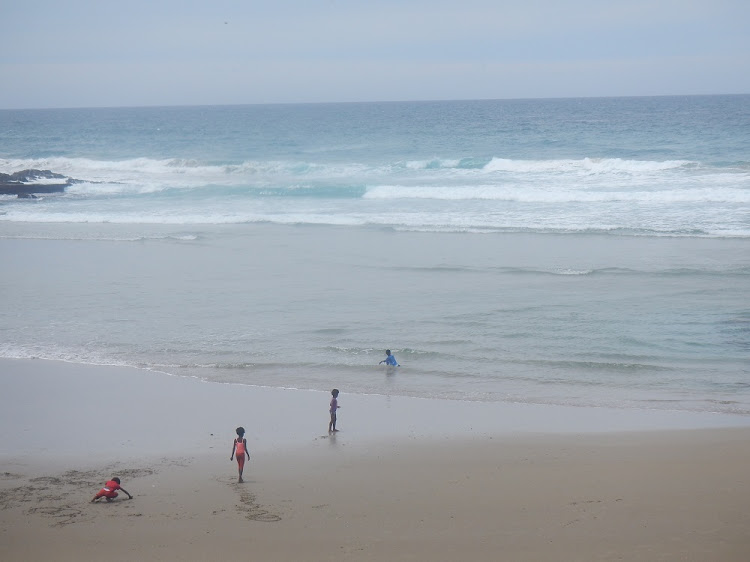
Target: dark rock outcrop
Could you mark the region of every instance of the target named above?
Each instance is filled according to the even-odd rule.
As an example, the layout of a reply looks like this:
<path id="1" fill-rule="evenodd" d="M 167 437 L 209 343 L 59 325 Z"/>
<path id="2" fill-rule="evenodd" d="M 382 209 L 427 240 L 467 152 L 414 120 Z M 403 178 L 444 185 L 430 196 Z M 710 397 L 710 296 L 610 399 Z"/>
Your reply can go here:
<path id="1" fill-rule="evenodd" d="M 28 169 L 8 174 L 0 173 L 0 195 L 16 195 L 21 198 L 33 198 L 33 194 L 44 193 L 54 193 L 63 192 L 65 188 L 79 181 L 47 170 Z M 61 180 L 56 182 L 42 181 L 44 180 Z"/>

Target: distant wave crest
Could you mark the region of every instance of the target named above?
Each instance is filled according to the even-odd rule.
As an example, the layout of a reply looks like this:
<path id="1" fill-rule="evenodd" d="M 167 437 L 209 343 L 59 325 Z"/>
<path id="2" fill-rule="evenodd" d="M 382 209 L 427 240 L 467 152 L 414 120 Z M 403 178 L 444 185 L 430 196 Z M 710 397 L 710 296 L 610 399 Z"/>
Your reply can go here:
<path id="1" fill-rule="evenodd" d="M 645 161 L 618 159 L 520 160 L 465 157 L 375 163 L 284 161 L 203 162 L 193 159 L 165 159 L 137 158 L 115 162 L 80 158 L 51 157 L 32 159 L 0 159 L 0 172 L 32 169 L 50 170 L 82 181 L 66 188 L 64 193 L 49 194 L 30 201 L 17 201 L 7 196 L 0 197 L 0 221 L 48 223 L 56 222 L 183 225 L 261 223 L 383 227 L 414 231 L 482 233 L 486 232 L 595 233 L 632 236 L 705 236 L 750 237 L 744 210 L 750 203 L 750 170 L 741 166 L 709 166 L 685 160 Z"/>
<path id="2" fill-rule="evenodd" d="M 563 172 L 568 173 L 572 172 L 589 174 L 602 173 L 637 173 L 669 170 L 698 165 L 692 162 L 683 160 L 665 161 L 646 161 L 626 160 L 618 158 L 586 158 L 578 160 L 574 159 L 550 160 L 512 160 L 501 158 L 493 158 L 484 168 L 489 171 L 524 172 L 528 173 L 545 172 Z"/>
<path id="3" fill-rule="evenodd" d="M 164 159 L 138 158 L 112 161 L 81 158 L 49 157 L 29 159 L 0 159 L 0 172 L 10 173 L 25 169 L 48 169 L 61 174 L 91 182 L 106 182 L 114 184 L 140 183 L 146 186 L 190 186 L 211 184 L 228 185 L 269 182 L 273 184 L 282 184 L 294 177 L 297 182 L 307 179 L 311 180 L 356 178 L 413 177 L 414 173 L 430 172 L 454 177 L 456 173 L 467 178 L 503 173 L 522 174 L 640 174 L 699 167 L 698 163 L 686 161 L 645 161 L 585 158 L 577 160 L 514 160 L 496 157 L 490 159 L 469 157 L 457 158 L 439 158 L 423 161 L 409 161 L 373 164 L 354 162 L 330 163 L 323 164 L 303 161 L 247 161 L 236 163 L 211 163 L 181 158 Z"/>

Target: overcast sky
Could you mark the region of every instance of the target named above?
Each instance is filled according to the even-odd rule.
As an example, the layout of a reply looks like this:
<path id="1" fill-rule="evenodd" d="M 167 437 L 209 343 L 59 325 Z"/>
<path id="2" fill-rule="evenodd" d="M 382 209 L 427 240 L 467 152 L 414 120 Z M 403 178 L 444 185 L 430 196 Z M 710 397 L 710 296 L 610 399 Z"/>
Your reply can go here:
<path id="1" fill-rule="evenodd" d="M 0 0 L 0 108 L 126 106 L 314 102 L 750 93 L 750 0 L 285 0 Z"/>

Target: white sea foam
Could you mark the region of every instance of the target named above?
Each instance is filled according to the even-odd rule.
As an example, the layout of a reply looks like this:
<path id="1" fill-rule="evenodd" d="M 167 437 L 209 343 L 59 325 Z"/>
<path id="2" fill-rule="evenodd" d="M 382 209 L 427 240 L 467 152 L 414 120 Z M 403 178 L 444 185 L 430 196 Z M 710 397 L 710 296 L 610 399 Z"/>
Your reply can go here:
<path id="1" fill-rule="evenodd" d="M 161 160 L 142 158 L 114 161 L 107 161 L 78 158 L 53 157 L 38 159 L 0 159 L 0 171 L 10 173 L 25 169 L 46 169 L 78 179 L 93 182 L 97 181 L 122 182 L 152 177 L 164 179 L 180 177 L 184 181 L 200 180 L 204 182 L 217 181 L 221 183 L 246 178 L 270 176 L 324 177 L 375 176 L 390 175 L 399 168 L 394 164 L 372 166 L 361 163 L 325 163 L 286 161 L 246 161 L 235 164 L 210 165 L 190 159 L 167 159 Z M 494 158 L 482 168 L 461 168 L 459 159 L 406 162 L 405 170 L 446 173 L 455 172 L 472 175 L 498 172 L 590 175 L 595 174 L 636 174 L 678 170 L 698 164 L 687 161 L 672 161 L 658 162 L 615 159 L 547 160 L 514 160 Z"/>
<path id="2" fill-rule="evenodd" d="M 108 206 L 94 207 L 74 200 L 72 207 L 58 209 L 52 213 L 41 207 L 46 203 L 34 201 L 11 206 L 0 219 L 7 222 L 50 223 L 106 223 L 132 225 L 193 225 L 262 223 L 355 226 L 360 225 L 379 225 L 397 229 L 444 232 L 492 232 L 515 231 L 562 232 L 609 232 L 625 235 L 722 236 L 750 236 L 750 228 L 740 222 L 730 226 L 720 209 L 702 212 L 698 203 L 680 214 L 668 208 L 672 203 L 661 203 L 663 210 L 653 202 L 649 211 L 632 215 L 617 202 L 599 203 L 607 207 L 571 211 L 569 205 L 579 205 L 575 202 L 557 203 L 543 215 L 531 210 L 526 212 L 503 208 L 487 208 L 487 204 L 504 205 L 508 202 L 478 200 L 476 210 L 465 208 L 460 214 L 452 213 L 450 208 L 423 209 L 416 213 L 385 208 L 378 212 L 359 212 L 356 205 L 346 201 L 340 206 L 317 210 L 298 206 L 296 201 L 281 201 L 260 210 L 251 200 L 239 204 L 233 200 L 213 202 L 200 208 L 196 206 L 173 207 L 146 201 L 123 208 L 119 199 L 111 199 Z"/>
<path id="3" fill-rule="evenodd" d="M 575 269 L 571 269 L 565 268 L 567 269 L 561 269 L 553 270 L 552 273 L 558 275 L 574 275 L 572 276 L 581 275 L 590 275 L 594 271 L 590 269 L 580 270 Z"/>
<path id="4" fill-rule="evenodd" d="M 586 174 L 599 173 L 635 173 L 671 170 L 686 167 L 695 164 L 689 161 L 680 160 L 659 162 L 655 161 L 644 161 L 626 160 L 618 158 L 608 158 L 600 159 L 586 158 L 579 160 L 512 160 L 500 158 L 494 158 L 485 166 L 485 170 L 495 172 L 499 171 L 533 173 L 537 172 L 552 173 L 582 173 Z"/>
<path id="5" fill-rule="evenodd" d="M 344 178 L 354 175 L 388 173 L 389 167 L 374 170 L 367 166 L 355 163 L 322 165 L 317 163 L 286 161 L 247 161 L 236 164 L 208 165 L 199 163 L 195 160 L 175 159 L 158 160 L 147 158 L 140 158 L 117 161 L 104 161 L 81 158 L 54 157 L 50 158 L 21 160 L 15 159 L 0 159 L 0 172 L 11 173 L 26 169 L 39 169 L 50 170 L 84 182 L 86 186 L 101 183 L 117 185 L 141 184 L 153 186 L 153 189 L 175 187 L 192 187 L 210 184 L 225 185 L 243 184 L 274 179 L 301 178 Z"/>
<path id="6" fill-rule="evenodd" d="M 602 186 L 601 191 L 593 191 L 578 189 L 573 186 L 557 185 L 554 189 L 543 186 L 507 185 L 486 185 L 463 186 L 418 186 L 388 185 L 370 187 L 364 197 L 371 199 L 402 199 L 473 200 L 513 201 L 531 203 L 611 202 L 625 201 L 630 202 L 694 203 L 712 202 L 750 203 L 750 190 L 745 190 L 732 188 L 716 189 L 712 188 L 652 191 L 628 191 L 614 190 Z"/>

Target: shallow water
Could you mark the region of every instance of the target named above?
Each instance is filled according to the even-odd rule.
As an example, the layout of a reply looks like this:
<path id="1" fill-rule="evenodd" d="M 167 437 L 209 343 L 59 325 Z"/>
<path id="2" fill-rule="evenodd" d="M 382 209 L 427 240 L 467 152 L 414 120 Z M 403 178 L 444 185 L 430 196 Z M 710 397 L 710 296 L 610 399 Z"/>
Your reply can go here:
<path id="1" fill-rule="evenodd" d="M 6 265 L 2 278 L 2 356 L 58 358 L 79 362 L 132 365 L 219 381 L 288 388 L 325 389 L 336 385 L 351 392 L 480 400 L 750 413 L 748 374 L 750 318 L 746 308 L 750 254 L 747 240 L 570 236 L 519 234 L 481 235 L 397 232 L 372 229 L 301 226 L 241 225 L 174 231 L 160 227 L 137 239 L 130 226 L 88 225 L 81 237 L 77 225 L 0 225 L 0 252 Z M 377 364 L 391 347 L 402 366 L 391 370 Z M 45 238 L 31 239 L 31 230 Z"/>

